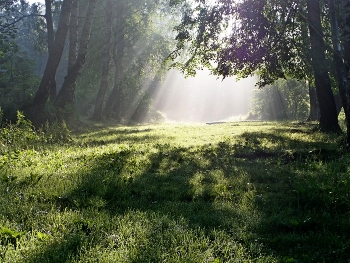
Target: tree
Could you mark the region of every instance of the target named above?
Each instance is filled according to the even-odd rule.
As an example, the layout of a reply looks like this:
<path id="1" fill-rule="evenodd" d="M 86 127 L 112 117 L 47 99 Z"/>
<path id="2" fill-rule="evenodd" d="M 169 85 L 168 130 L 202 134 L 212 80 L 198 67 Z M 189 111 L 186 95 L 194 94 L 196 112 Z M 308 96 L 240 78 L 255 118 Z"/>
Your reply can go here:
<path id="1" fill-rule="evenodd" d="M 1 1 L 0 6 L 1 13 L 0 20 L 0 105 L 3 115 L 2 120 L 15 121 L 16 117 L 16 112 L 26 106 L 32 99 L 32 95 L 40 78 L 34 73 L 35 61 L 29 55 L 28 50 L 23 48 L 22 40 L 26 35 L 28 43 L 32 36 L 23 27 L 36 21 L 37 15 L 29 5 L 23 1 L 19 3 L 14 1 Z"/>
<path id="2" fill-rule="evenodd" d="M 31 105 L 27 111 L 27 115 L 32 121 L 34 125 L 39 126 L 44 123 L 45 119 L 43 115 L 44 110 L 45 106 L 50 94 L 50 92 L 55 75 L 62 56 L 67 34 L 68 30 L 70 13 L 71 9 L 72 0 L 63 0 L 62 7 L 57 29 L 55 35 L 53 43 L 51 43 L 52 37 L 48 39 L 49 46 L 53 47 L 49 49 L 49 54 L 44 73 L 42 77 L 41 82 Z"/>
<path id="3" fill-rule="evenodd" d="M 124 69 L 124 63 L 123 59 L 125 54 L 124 55 L 124 51 L 126 44 L 125 33 L 126 35 L 126 21 L 125 12 L 126 4 L 121 1 L 117 3 L 116 9 L 117 19 L 116 25 L 114 29 L 114 45 L 112 58 L 114 63 L 114 86 L 110 95 L 103 110 L 103 115 L 109 118 L 113 110 L 114 104 L 117 104 L 116 109 L 116 114 L 117 118 L 120 118 L 121 89 L 121 81 Z"/>
<path id="4" fill-rule="evenodd" d="M 20 50 L 16 50 L 15 52 L 7 52 L 0 57 L 0 106 L 3 113 L 3 120 L 15 121 L 17 111 L 26 106 L 31 99 L 36 87 L 41 79 L 34 72 L 35 61 L 28 56 L 27 54 Z"/>
<path id="5" fill-rule="evenodd" d="M 1 1 L 0 4 L 0 45 L 3 46 L 7 42 L 8 42 L 15 37 L 16 31 L 15 24 L 17 20 L 19 20 L 20 19 L 16 16 L 18 15 L 13 16 L 13 10 L 17 10 L 12 8 L 12 5 L 15 3 L 12 1 Z M 4 52 L 0 51 L 0 54 Z"/>
<path id="6" fill-rule="evenodd" d="M 316 61 L 321 62 L 325 65 L 323 36 L 320 21 L 320 10 L 318 1 L 309 1 L 305 8 L 302 1 L 268 1 L 246 0 L 238 2 L 220 0 L 214 5 L 206 4 L 202 1 L 194 1 L 198 4 L 194 8 L 188 7 L 184 13 L 181 25 L 177 29 L 178 48 L 172 54 L 170 58 L 175 61 L 174 65 L 186 72 L 192 72 L 201 65 L 211 68 L 214 73 L 224 77 L 234 75 L 244 77 L 254 74 L 258 74 L 260 78 L 258 85 L 262 87 L 280 78 L 291 77 L 301 80 L 303 79 L 310 80 L 310 74 L 309 70 L 311 64 L 316 85 L 317 94 L 321 110 L 320 128 L 325 131 L 340 131 L 339 127 L 329 77 L 326 71 L 318 66 Z M 186 47 L 189 54 L 184 61 L 179 61 L 179 53 Z M 310 23 L 310 30 L 309 39 L 305 41 L 306 30 L 305 21 Z M 308 45 L 310 41 L 311 53 L 306 52 L 302 46 Z M 303 15 L 307 7 L 308 19 Z M 310 64 L 310 56 L 313 63 Z"/>
<path id="7" fill-rule="evenodd" d="M 57 50 L 54 49 L 55 37 L 55 33 L 53 23 L 52 5 L 52 1 L 50 0 L 45 0 L 45 9 L 46 11 L 45 16 L 47 28 L 47 43 L 48 53 L 54 55 L 53 53 Z M 53 99 L 56 95 L 56 71 L 55 73 L 51 75 L 51 79 L 48 83 L 49 95 Z"/>
<path id="8" fill-rule="evenodd" d="M 347 147 L 349 150 L 350 146 L 350 118 L 349 120 L 350 112 L 350 27 L 349 29 L 350 21 L 350 2 L 346 0 L 342 0 L 340 5 L 342 10 L 341 17 L 341 27 L 340 25 L 341 31 L 341 36 L 343 44 L 344 50 L 344 63 L 346 79 L 345 98 L 347 105 L 344 110 L 347 112 L 346 116 L 348 117 L 347 120 Z"/>
<path id="9" fill-rule="evenodd" d="M 312 60 L 311 63 L 313 68 L 318 102 L 320 107 L 320 128 L 325 131 L 333 131 L 338 132 L 340 129 L 338 122 L 336 107 L 331 86 L 331 82 L 328 74 L 328 70 L 325 55 L 325 48 L 323 32 L 320 18 L 321 16 L 320 5 L 319 0 L 307 0 L 308 19 L 309 25 L 311 49 L 311 56 Z"/>
<path id="10" fill-rule="evenodd" d="M 105 43 L 105 47 L 111 47 L 110 53 L 104 48 L 104 61 L 102 65 L 108 60 L 107 54 L 111 56 L 113 63 L 110 77 L 113 82 L 112 90 L 108 93 L 106 88 L 105 71 L 102 72 L 101 85 L 95 101 L 94 117 L 98 119 L 102 116 L 108 118 L 112 116 L 119 120 L 123 118 L 129 118 L 135 115 L 128 112 L 127 108 L 133 108 L 134 110 L 146 109 L 150 106 L 148 92 L 145 83 L 150 82 L 156 74 L 160 74 L 162 62 L 170 51 L 169 48 L 169 42 L 167 42 L 166 35 L 159 32 L 160 28 L 153 23 L 153 19 L 159 20 L 165 11 L 159 12 L 159 7 L 163 7 L 165 3 L 150 1 L 143 2 L 137 1 L 119 1 L 113 5 L 115 17 L 111 33 L 112 44 Z M 106 36 L 105 41 L 108 38 L 109 26 L 106 31 Z M 147 107 L 140 104 L 148 104 Z M 103 105 L 102 113 L 101 109 Z"/>
<path id="11" fill-rule="evenodd" d="M 75 97 L 75 93 L 76 83 L 77 79 L 80 74 L 85 62 L 89 43 L 91 34 L 91 29 L 95 11 L 96 9 L 97 0 L 90 0 L 88 4 L 88 10 L 87 8 L 84 24 L 82 30 L 79 44 L 79 48 L 76 59 L 73 65 L 68 70 L 67 75 L 59 92 L 57 96 L 56 103 L 59 108 L 64 109 L 68 105 L 74 105 Z"/>
<path id="12" fill-rule="evenodd" d="M 329 8 L 329 14 L 330 18 L 332 42 L 333 48 L 333 56 L 335 72 L 337 81 L 338 87 L 339 92 L 344 109 L 347 109 L 347 105 L 346 82 L 347 82 L 343 60 L 342 49 L 340 40 L 338 20 L 335 2 L 334 0 L 328 0 Z M 347 110 L 344 110 L 347 119 L 349 118 Z"/>
<path id="13" fill-rule="evenodd" d="M 105 35 L 103 51 L 102 56 L 103 56 L 102 61 L 102 68 L 100 86 L 95 101 L 94 113 L 92 118 L 95 120 L 102 120 L 102 112 L 103 104 L 108 88 L 108 81 L 110 68 L 110 64 L 111 58 L 110 59 L 111 43 L 112 32 L 113 16 L 113 4 L 111 0 L 107 0 L 106 7 L 106 16 Z"/>
<path id="14" fill-rule="evenodd" d="M 71 10 L 70 22 L 69 29 L 69 47 L 68 62 L 68 66 L 67 70 L 70 71 L 73 67 L 77 57 L 78 41 L 78 30 L 79 22 L 78 17 L 79 13 L 78 4 L 78 0 L 73 0 Z"/>
<path id="15" fill-rule="evenodd" d="M 251 119 L 272 120 L 305 120 L 307 117 L 309 106 L 307 100 L 307 94 L 308 90 L 305 82 L 294 80 L 296 79 L 279 79 L 273 84 L 265 86 L 264 88 L 256 89 L 253 96 L 252 101 L 250 116 Z"/>
<path id="16" fill-rule="evenodd" d="M 319 110 L 319 106 L 317 98 L 316 89 L 315 87 L 311 86 L 310 82 L 308 85 L 309 93 L 310 110 L 308 119 L 306 120 L 311 121 L 319 121 L 320 114 Z"/>

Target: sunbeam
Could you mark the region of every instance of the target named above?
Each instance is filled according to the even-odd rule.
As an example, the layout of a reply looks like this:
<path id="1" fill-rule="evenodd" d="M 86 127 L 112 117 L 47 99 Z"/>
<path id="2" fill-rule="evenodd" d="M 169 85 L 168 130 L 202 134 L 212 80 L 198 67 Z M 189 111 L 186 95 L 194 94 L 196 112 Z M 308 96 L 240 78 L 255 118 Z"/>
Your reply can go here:
<path id="1" fill-rule="evenodd" d="M 237 82 L 234 78 L 228 78 L 224 80 L 219 79 L 215 76 L 210 75 L 209 71 L 205 70 L 198 72 L 195 77 L 184 78 L 182 74 L 175 70 L 171 70 L 159 89 L 154 98 L 154 107 L 158 110 L 164 113 L 169 121 L 188 122 L 210 122 L 227 120 L 239 116 L 243 116 L 247 114 L 249 110 L 249 103 L 255 83 L 255 79 L 253 77 L 241 80 Z"/>

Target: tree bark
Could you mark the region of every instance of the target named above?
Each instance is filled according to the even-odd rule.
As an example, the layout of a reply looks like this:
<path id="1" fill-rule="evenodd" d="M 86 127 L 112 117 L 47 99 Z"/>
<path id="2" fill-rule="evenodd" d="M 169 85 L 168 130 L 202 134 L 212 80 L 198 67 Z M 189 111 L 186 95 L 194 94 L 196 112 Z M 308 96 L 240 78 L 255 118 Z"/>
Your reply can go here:
<path id="1" fill-rule="evenodd" d="M 52 8 L 52 1 L 50 0 L 45 0 L 45 15 L 47 31 L 48 52 L 49 54 L 53 52 L 53 47 L 55 39 L 55 32 L 53 27 Z M 52 101 L 55 98 L 56 94 L 56 74 L 55 74 L 50 81 L 49 85 L 50 93 L 49 97 Z"/>
<path id="2" fill-rule="evenodd" d="M 283 98 L 281 93 L 279 89 L 277 87 L 276 92 L 276 94 L 275 94 L 278 107 L 279 111 L 278 115 L 277 113 L 277 118 L 281 120 L 285 120 L 289 118 L 288 117 L 286 106 Z"/>
<path id="3" fill-rule="evenodd" d="M 319 109 L 318 101 L 317 99 L 316 88 L 311 86 L 309 83 L 309 93 L 310 107 L 310 111 L 308 119 L 308 121 L 319 121 L 320 114 Z"/>
<path id="4" fill-rule="evenodd" d="M 94 17 L 94 15 L 96 8 L 97 0 L 90 0 L 83 27 L 81 35 L 79 49 L 76 61 L 72 67 L 68 72 L 65 78 L 61 88 L 57 96 L 56 104 L 59 108 L 64 109 L 68 105 L 73 105 L 75 101 L 75 93 L 76 81 L 78 77 L 85 62 L 87 51 L 91 33 L 92 22 Z"/>
<path id="5" fill-rule="evenodd" d="M 344 63 L 345 67 L 346 83 L 346 97 L 347 105 L 346 109 L 344 106 L 344 112 L 345 110 L 347 118 L 346 120 L 347 132 L 346 141 L 346 145 L 347 149 L 350 149 L 350 118 L 349 120 L 350 114 L 350 27 L 349 29 L 350 21 L 350 0 L 345 0 L 347 1 L 342 1 L 343 7 L 343 12 L 345 15 L 343 25 L 342 24 L 343 28 L 342 36 L 344 44 Z"/>
<path id="6" fill-rule="evenodd" d="M 337 81 L 338 85 L 338 89 L 341 100 L 342 106 L 347 109 L 347 102 L 346 81 L 347 83 L 344 65 L 342 55 L 342 51 L 339 34 L 338 25 L 338 21 L 336 13 L 335 2 L 334 0 L 329 0 L 329 12 L 331 25 L 332 35 L 333 55 Z M 349 118 L 347 110 L 345 110 L 344 110 L 346 118 Z M 340 112 L 337 107 L 338 114 Z"/>
<path id="7" fill-rule="evenodd" d="M 331 82 L 328 74 L 327 63 L 325 57 L 325 46 L 323 36 L 323 32 L 320 18 L 321 14 L 319 0 L 307 0 L 307 6 L 310 37 L 311 49 L 312 67 L 314 72 L 316 91 L 320 109 L 320 119 L 319 123 L 321 131 L 330 132 L 341 132 L 338 122 L 338 118 L 334 99 L 331 87 Z"/>
<path id="8" fill-rule="evenodd" d="M 113 56 L 114 66 L 115 64 L 114 81 L 114 86 L 109 97 L 103 110 L 103 116 L 107 118 L 111 116 L 113 109 L 115 109 L 116 116 L 118 120 L 120 119 L 121 111 L 121 96 L 122 98 L 121 80 L 123 72 L 123 62 L 122 55 L 123 57 L 122 53 L 120 56 L 116 55 Z"/>
<path id="9" fill-rule="evenodd" d="M 113 17 L 112 19 L 113 14 L 112 7 L 113 9 L 112 1 L 108 0 L 106 6 L 106 24 L 105 41 L 102 56 L 103 56 L 102 67 L 100 87 L 96 97 L 94 111 L 92 119 L 97 120 L 102 120 L 102 112 L 103 104 L 106 94 L 108 87 L 108 80 L 110 68 L 110 55 L 111 43 L 112 27 Z"/>
<path id="10" fill-rule="evenodd" d="M 345 66 L 347 76 L 346 93 L 346 97 L 347 105 L 346 109 L 344 106 L 344 109 L 346 113 L 347 119 L 346 118 L 347 134 L 346 145 L 347 149 L 350 149 L 350 118 L 349 120 L 350 112 L 350 41 L 348 40 L 347 40 L 344 46 L 345 57 L 345 61 L 346 67 Z M 350 15 L 347 22 L 350 23 Z M 349 31 L 349 35 L 350 37 L 350 33 Z"/>
<path id="11" fill-rule="evenodd" d="M 51 43 L 52 39 L 50 35 L 49 46 L 52 46 L 51 50 L 49 54 L 45 70 L 38 89 L 36 93 L 32 103 L 28 111 L 28 116 L 33 122 L 33 124 L 37 126 L 42 124 L 45 120 L 41 118 L 43 118 L 43 114 L 46 103 L 49 97 L 52 84 L 56 74 L 57 69 L 61 59 L 67 34 L 72 0 L 64 0 L 62 4 L 61 13 L 59 19 L 58 26 L 53 43 Z"/>
<path id="12" fill-rule="evenodd" d="M 68 65 L 68 69 L 67 71 L 71 70 L 75 62 L 77 57 L 78 37 L 78 0 L 73 0 L 72 4 L 70 21 L 69 28 L 69 44 Z"/>

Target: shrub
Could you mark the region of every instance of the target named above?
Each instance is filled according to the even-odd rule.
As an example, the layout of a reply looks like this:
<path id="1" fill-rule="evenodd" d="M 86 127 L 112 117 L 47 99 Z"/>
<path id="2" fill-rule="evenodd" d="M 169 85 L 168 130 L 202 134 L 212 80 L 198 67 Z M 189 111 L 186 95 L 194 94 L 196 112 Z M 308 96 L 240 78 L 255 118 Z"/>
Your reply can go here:
<path id="1" fill-rule="evenodd" d="M 17 120 L 15 124 L 9 123 L 3 126 L 0 131 L 0 140 L 2 148 L 1 147 L 2 151 L 15 150 L 36 146 L 40 144 L 55 143 L 66 143 L 72 140 L 69 130 L 64 122 L 60 123 L 56 122 L 50 123 L 47 122 L 42 129 L 36 130 L 32 123 L 26 119 L 23 113 L 17 110 Z"/>

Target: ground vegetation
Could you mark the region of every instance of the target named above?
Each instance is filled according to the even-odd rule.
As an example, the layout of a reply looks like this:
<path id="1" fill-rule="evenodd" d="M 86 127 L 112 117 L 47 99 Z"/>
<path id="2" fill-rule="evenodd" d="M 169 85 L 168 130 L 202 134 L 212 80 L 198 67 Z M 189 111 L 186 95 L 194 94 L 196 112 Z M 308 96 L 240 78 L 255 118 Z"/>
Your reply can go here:
<path id="1" fill-rule="evenodd" d="M 314 129 L 316 124 L 296 122 L 248 122 L 193 125 L 173 124 L 134 126 L 92 126 L 84 132 L 72 134 L 60 127 L 36 132 L 31 124 L 19 114 L 19 122 L 1 128 L 0 183 L 1 214 L 0 219 L 0 257 L 2 262 L 164 262 L 343 262 L 347 262 L 350 248 L 349 237 L 349 154 L 341 147 L 344 137 L 337 134 L 325 134 Z"/>

